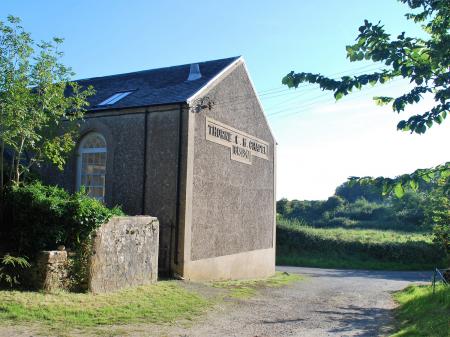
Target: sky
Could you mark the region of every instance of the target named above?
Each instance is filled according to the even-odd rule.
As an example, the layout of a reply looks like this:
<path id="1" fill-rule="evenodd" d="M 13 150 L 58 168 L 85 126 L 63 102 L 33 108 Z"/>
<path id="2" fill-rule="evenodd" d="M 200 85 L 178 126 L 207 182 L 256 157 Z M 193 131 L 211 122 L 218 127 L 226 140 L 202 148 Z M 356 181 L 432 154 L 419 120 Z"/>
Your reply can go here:
<path id="1" fill-rule="evenodd" d="M 1 0 L 0 5 L 0 20 L 4 21 L 9 14 L 20 17 L 25 28 L 36 41 L 49 40 L 55 36 L 64 38 L 64 63 L 72 67 L 78 79 L 190 63 L 241 55 L 245 60 L 278 144 L 277 198 L 302 199 L 325 199 L 334 193 L 335 188 L 350 176 L 394 176 L 449 161 L 450 125 L 448 121 L 432 128 L 425 135 L 413 135 L 395 130 L 397 122 L 413 113 L 419 113 L 433 102 L 426 98 L 423 106 L 418 105 L 398 116 L 390 107 L 378 107 L 373 102 L 371 96 L 400 94 L 409 88 L 406 82 L 398 80 L 381 87 L 368 88 L 335 102 L 331 92 L 324 92 L 311 85 L 304 85 L 293 91 L 281 85 L 281 78 L 291 70 L 317 72 L 334 77 L 362 73 L 379 69 L 380 65 L 365 61 L 350 63 L 346 57 L 345 46 L 352 44 L 364 19 L 374 22 L 381 21 L 388 32 L 396 36 L 403 31 L 415 35 L 423 34 L 418 27 L 404 18 L 407 8 L 395 0 L 361 0 L 267 1 L 205 1 L 93 0 L 62 1 L 40 0 Z"/>

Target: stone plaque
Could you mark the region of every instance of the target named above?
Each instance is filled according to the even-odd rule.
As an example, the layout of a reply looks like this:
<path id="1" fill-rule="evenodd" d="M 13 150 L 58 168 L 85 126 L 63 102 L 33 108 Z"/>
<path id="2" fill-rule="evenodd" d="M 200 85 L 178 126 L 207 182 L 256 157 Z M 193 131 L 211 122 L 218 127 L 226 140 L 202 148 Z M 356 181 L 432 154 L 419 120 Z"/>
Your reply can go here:
<path id="1" fill-rule="evenodd" d="M 253 156 L 268 160 L 269 144 L 261 139 L 255 137 L 208 117 L 206 117 L 206 139 L 213 142 L 230 148 L 230 159 L 236 161 L 251 165 Z"/>

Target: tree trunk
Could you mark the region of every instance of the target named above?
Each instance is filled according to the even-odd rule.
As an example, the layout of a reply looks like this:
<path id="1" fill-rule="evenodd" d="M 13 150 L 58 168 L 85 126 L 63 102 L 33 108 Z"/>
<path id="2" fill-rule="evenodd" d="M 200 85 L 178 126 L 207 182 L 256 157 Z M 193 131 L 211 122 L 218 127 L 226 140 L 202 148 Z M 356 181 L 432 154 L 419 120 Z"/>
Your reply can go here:
<path id="1" fill-rule="evenodd" d="M 16 184 L 18 184 L 20 181 L 20 161 L 21 159 L 19 154 L 18 156 L 15 163 L 16 165 L 14 179 Z"/>
<path id="2" fill-rule="evenodd" d="M 22 156 L 23 146 L 24 148 L 25 139 L 23 138 L 22 137 L 20 146 L 17 152 L 17 154 L 15 162 L 16 167 L 15 168 L 15 174 L 14 179 L 17 185 L 18 184 L 19 184 L 21 175 L 20 168 Z"/>
<path id="3" fill-rule="evenodd" d="M 12 182 L 13 178 L 14 171 L 15 157 L 15 152 L 14 150 L 11 158 L 11 164 L 9 177 L 9 181 Z"/>

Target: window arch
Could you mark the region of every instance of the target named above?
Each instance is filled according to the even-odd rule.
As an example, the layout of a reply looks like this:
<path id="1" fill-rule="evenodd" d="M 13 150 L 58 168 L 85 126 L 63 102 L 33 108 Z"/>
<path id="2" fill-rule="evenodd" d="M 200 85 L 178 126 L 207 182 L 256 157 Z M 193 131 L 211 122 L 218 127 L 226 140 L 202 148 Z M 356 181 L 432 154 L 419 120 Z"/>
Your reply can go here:
<path id="1" fill-rule="evenodd" d="M 107 145 L 104 138 L 100 133 L 92 132 L 82 138 L 78 148 L 77 179 L 77 189 L 80 189 L 83 185 L 86 189 L 88 195 L 101 201 L 104 201 L 105 191 L 106 160 L 107 152 Z"/>

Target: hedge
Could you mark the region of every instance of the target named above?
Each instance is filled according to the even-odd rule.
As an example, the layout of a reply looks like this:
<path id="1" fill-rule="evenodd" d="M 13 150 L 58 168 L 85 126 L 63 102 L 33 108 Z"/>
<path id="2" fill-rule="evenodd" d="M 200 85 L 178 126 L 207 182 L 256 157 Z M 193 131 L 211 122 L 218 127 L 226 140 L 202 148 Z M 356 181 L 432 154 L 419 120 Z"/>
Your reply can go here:
<path id="1" fill-rule="evenodd" d="M 90 238 L 92 232 L 102 224 L 106 222 L 114 215 L 124 215 L 119 207 L 109 209 L 99 201 L 91 198 L 83 191 L 72 194 L 57 186 L 47 186 L 38 181 L 26 185 L 14 186 L 7 189 L 2 196 L 3 221 L 0 230 L 0 253 L 10 252 L 33 259 L 38 251 L 45 250 L 55 250 L 60 244 L 75 250 Z"/>
<path id="2" fill-rule="evenodd" d="M 432 242 L 411 240 L 400 242 L 396 241 L 374 242 L 351 240 L 343 240 L 340 238 L 328 237 L 316 234 L 306 228 L 292 228 L 294 227 L 279 224 L 277 227 L 277 248 L 279 252 L 294 252 L 300 254 L 303 252 L 315 252 L 318 254 L 334 253 L 339 254 L 359 254 L 383 261 L 408 264 L 412 263 L 419 264 L 431 264 L 440 265 L 446 252 L 440 247 Z"/>

